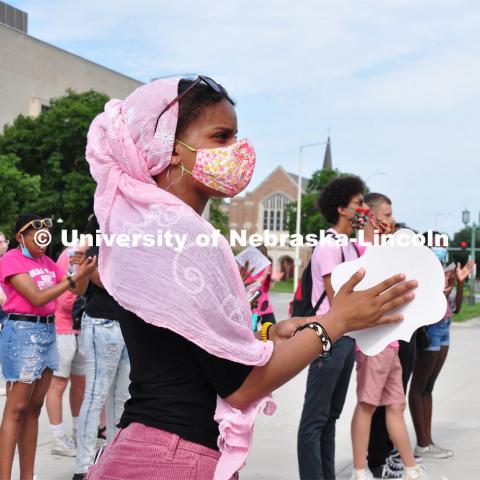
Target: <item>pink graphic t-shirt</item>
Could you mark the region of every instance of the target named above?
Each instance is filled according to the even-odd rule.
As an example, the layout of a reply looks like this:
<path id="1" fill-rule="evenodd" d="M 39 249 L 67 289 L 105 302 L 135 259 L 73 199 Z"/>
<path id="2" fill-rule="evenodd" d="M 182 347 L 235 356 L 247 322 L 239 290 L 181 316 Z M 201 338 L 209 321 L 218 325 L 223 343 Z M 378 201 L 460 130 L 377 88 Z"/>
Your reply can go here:
<path id="1" fill-rule="evenodd" d="M 357 251 L 351 242 L 346 246 L 339 246 L 334 239 L 324 244 L 318 244 L 315 248 L 311 260 L 312 282 L 312 291 L 311 302 L 314 307 L 325 289 L 324 277 L 331 274 L 337 265 L 342 264 L 342 250 L 344 257 L 344 261 L 347 262 L 358 258 Z M 329 301 L 326 295 L 315 314 L 320 315 L 324 315 L 329 311 L 330 307 Z M 326 231 L 333 233 L 336 237 L 338 234 L 332 227 Z"/>
<path id="2" fill-rule="evenodd" d="M 361 256 L 362 255 L 365 253 L 365 252 L 367 248 L 365 245 L 361 245 L 357 244 L 357 248 Z M 398 341 L 394 341 L 390 343 L 388 347 L 398 349 L 399 347 L 399 343 Z M 357 345 L 356 347 L 356 351 L 361 351 L 359 347 Z"/>
<path id="3" fill-rule="evenodd" d="M 56 334 L 69 334 L 80 333 L 79 331 L 72 328 L 73 323 L 72 314 L 72 310 L 77 296 L 68 290 L 58 297 L 55 312 L 55 318 Z M 70 248 L 66 248 L 59 257 L 56 263 L 64 275 L 67 273 L 69 265 L 69 252 Z"/>
<path id="4" fill-rule="evenodd" d="M 45 255 L 39 258 L 32 259 L 24 256 L 18 248 L 8 251 L 0 260 L 0 284 L 7 298 L 7 300 L 2 307 L 5 313 L 30 314 L 44 316 L 50 315 L 54 313 L 57 300 L 53 300 L 42 306 L 34 306 L 10 284 L 9 277 L 19 274 L 26 273 L 30 275 L 36 283 L 39 289 L 42 290 L 53 286 L 60 282 L 63 276 L 63 272 L 54 261 Z"/>
<path id="5" fill-rule="evenodd" d="M 272 266 L 270 265 L 265 269 L 259 272 L 254 276 L 249 278 L 247 281 L 248 283 L 253 282 L 261 278 L 264 274 L 268 268 L 269 274 L 263 281 L 259 289 L 262 293 L 258 298 L 258 307 L 252 312 L 259 315 L 259 316 L 268 314 L 273 312 L 273 308 L 268 294 L 271 284 L 271 274 Z"/>

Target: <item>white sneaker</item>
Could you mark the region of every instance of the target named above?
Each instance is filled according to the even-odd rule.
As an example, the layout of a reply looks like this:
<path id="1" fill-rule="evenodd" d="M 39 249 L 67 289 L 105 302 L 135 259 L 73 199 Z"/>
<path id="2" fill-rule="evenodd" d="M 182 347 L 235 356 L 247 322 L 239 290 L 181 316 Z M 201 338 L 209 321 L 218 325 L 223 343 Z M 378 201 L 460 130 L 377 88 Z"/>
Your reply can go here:
<path id="1" fill-rule="evenodd" d="M 442 449 L 436 445 L 433 444 L 426 447 L 421 447 L 417 445 L 415 448 L 414 454 L 423 458 L 443 459 L 448 458 L 453 455 L 453 451 L 451 456 L 446 450 Z"/>
<path id="2" fill-rule="evenodd" d="M 352 473 L 351 480 L 375 480 L 373 475 L 371 471 L 367 468 L 368 469 L 360 470 L 354 470 Z"/>
<path id="3" fill-rule="evenodd" d="M 56 455 L 71 457 L 76 457 L 76 449 L 72 439 L 66 435 L 55 439 L 55 443 L 51 450 L 51 454 Z"/>
<path id="4" fill-rule="evenodd" d="M 431 480 L 431 478 L 426 471 L 425 467 L 422 465 L 417 465 L 416 467 L 410 468 L 405 468 L 405 471 L 404 480 Z"/>
<path id="5" fill-rule="evenodd" d="M 431 446 L 432 447 L 438 450 L 446 453 L 448 457 L 453 457 L 454 453 L 454 451 L 453 450 L 442 447 L 439 446 L 433 443 Z"/>
<path id="6" fill-rule="evenodd" d="M 76 441 L 74 437 L 66 435 L 67 440 L 69 444 L 72 448 L 76 449 Z"/>

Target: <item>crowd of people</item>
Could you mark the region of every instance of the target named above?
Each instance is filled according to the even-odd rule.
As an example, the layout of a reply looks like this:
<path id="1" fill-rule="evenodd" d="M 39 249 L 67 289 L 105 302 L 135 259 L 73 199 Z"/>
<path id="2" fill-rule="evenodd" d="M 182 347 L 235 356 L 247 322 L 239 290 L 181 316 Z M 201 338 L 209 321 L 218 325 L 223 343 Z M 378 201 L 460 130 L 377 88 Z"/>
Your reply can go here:
<path id="1" fill-rule="evenodd" d="M 446 268 L 445 296 L 453 299 L 442 321 L 417 331 L 410 342 L 394 342 L 376 356 L 366 356 L 345 333 L 402 320 L 402 315 L 390 312 L 414 299 L 415 279 L 406 281 L 401 272 L 364 291 L 354 291 L 366 272 L 359 271 L 334 295 L 330 277 L 337 264 L 358 258 L 366 249 L 360 245 L 318 244 L 304 275 L 310 275 L 311 291 L 296 291 L 295 298 L 309 305 L 307 316 L 300 315 L 278 322 L 268 294 L 272 284 L 282 278 L 270 266 L 254 275 L 244 266 L 240 269 L 226 240 L 213 249 L 187 245 L 180 253 L 164 247 L 131 249 L 128 254 L 118 245 L 91 247 L 80 245 L 64 249 L 55 263 L 35 241 L 36 232 L 52 228 L 51 219 L 28 213 L 17 219 L 10 250 L 7 235 L 0 232 L 0 362 L 6 386 L 6 401 L 0 428 L 0 479 L 11 479 L 15 449 L 18 447 L 21 480 L 33 480 L 39 417 L 44 400 L 54 441 L 51 454 L 75 457 L 73 480 L 128 479 L 236 479 L 251 447 L 254 419 L 260 411 L 274 412 L 270 394 L 308 366 L 306 392 L 298 433 L 298 465 L 301 480 L 335 480 L 335 424 L 341 414 L 355 363 L 357 374 L 357 403 L 352 421 L 353 480 L 381 478 L 429 479 L 421 457 L 448 458 L 454 454 L 432 440 L 432 389 L 448 354 L 450 317 L 462 307 L 463 284 L 473 265 L 447 267 L 444 247 L 431 248 Z M 94 214 L 89 217 L 84 233 L 127 231 L 128 227 L 145 234 L 167 225 L 173 233 L 193 235 L 211 233 L 213 228 L 201 215 L 210 197 L 233 197 L 249 185 L 256 157 L 248 140 L 237 140 L 237 124 L 234 103 L 224 88 L 206 76 L 191 80 L 157 80 L 136 90 L 123 102 L 113 99 L 93 122 L 89 132 L 86 157 L 97 185 Z M 376 230 L 386 234 L 395 230 L 391 201 L 384 194 L 365 193 L 365 185 L 357 176 L 335 178 L 320 194 L 318 208 L 330 226 L 327 234 L 333 239 L 340 234 L 351 236 L 362 228 L 368 241 Z M 418 444 L 411 448 L 404 417 L 408 384 L 413 372 L 409 398 Z M 68 387 L 73 431 L 67 434 L 61 404 Z M 250 305 L 245 292 L 252 283 L 258 284 L 259 293 Z"/>
<path id="2" fill-rule="evenodd" d="M 411 478 L 428 478 L 421 463 L 423 458 L 450 458 L 454 452 L 433 442 L 431 430 L 433 386 L 448 353 L 449 331 L 452 314 L 460 311 L 463 297 L 463 284 L 472 271 L 473 259 L 465 265 L 447 265 L 447 248 L 443 246 L 432 246 L 432 250 L 445 268 L 445 292 L 448 308 L 443 319 L 414 333 L 410 341 L 393 341 L 382 353 L 368 357 L 356 345 L 352 338 L 345 336 L 337 340 L 332 360 L 326 361 L 320 358 L 310 364 L 304 403 L 298 434 L 298 461 L 301 480 L 335 478 L 335 423 L 341 415 L 353 369 L 356 364 L 357 383 L 357 402 L 351 425 L 354 470 L 352 480 Z M 396 229 L 391 200 L 385 195 L 378 193 L 365 193 L 365 186 L 359 177 L 345 176 L 334 180 L 323 190 L 319 199 L 319 209 L 331 226 L 328 231 L 334 239 L 337 234 L 350 235 L 363 228 L 365 242 L 373 242 L 374 231 L 390 235 Z M 311 302 L 318 316 L 328 312 L 334 295 L 330 278 L 332 272 L 339 263 L 357 258 L 364 253 L 366 247 L 353 243 L 346 248 L 334 243 L 315 247 L 311 261 L 312 291 Z M 410 406 L 418 444 L 412 450 L 404 418 L 407 388 L 412 372 L 413 376 L 409 396 Z"/>

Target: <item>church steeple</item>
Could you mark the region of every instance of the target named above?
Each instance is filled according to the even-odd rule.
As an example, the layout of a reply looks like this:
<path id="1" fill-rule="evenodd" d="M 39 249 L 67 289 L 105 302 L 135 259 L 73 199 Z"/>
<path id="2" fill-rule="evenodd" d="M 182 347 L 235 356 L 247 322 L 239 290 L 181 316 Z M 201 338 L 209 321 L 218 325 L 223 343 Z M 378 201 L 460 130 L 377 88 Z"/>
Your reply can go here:
<path id="1" fill-rule="evenodd" d="M 323 170 L 331 170 L 333 169 L 332 160 L 331 148 L 330 135 L 327 140 L 327 143 L 324 157 L 323 166 Z"/>

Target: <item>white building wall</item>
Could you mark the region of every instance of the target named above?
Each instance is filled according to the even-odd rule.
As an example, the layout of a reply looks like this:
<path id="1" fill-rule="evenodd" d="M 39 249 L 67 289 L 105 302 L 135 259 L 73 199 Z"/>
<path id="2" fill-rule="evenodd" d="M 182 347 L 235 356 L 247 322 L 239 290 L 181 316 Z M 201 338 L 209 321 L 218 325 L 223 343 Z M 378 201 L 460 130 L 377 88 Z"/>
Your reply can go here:
<path id="1" fill-rule="evenodd" d="M 47 105 L 50 99 L 64 95 L 67 88 L 80 92 L 92 89 L 106 94 L 111 98 L 118 98 L 122 99 L 143 83 L 136 80 L 94 63 L 6 26 L 0 24 L 0 130 L 4 124 L 12 122 L 17 115 L 21 114 L 34 116 L 40 113 L 42 105 Z"/>

